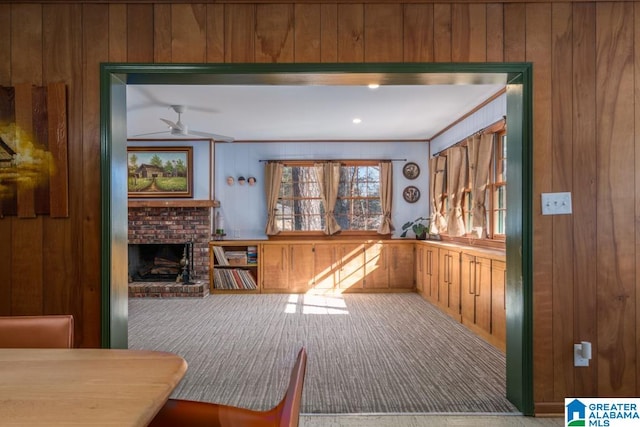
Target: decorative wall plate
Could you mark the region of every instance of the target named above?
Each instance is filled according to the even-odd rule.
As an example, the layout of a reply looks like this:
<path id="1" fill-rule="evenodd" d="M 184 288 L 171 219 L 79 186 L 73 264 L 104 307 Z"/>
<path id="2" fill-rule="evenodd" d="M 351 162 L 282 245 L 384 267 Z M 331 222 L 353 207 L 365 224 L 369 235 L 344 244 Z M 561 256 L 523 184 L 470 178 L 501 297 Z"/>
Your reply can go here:
<path id="1" fill-rule="evenodd" d="M 420 191 L 417 187 L 413 186 L 407 186 L 403 191 L 403 196 L 405 200 L 406 201 L 410 203 L 414 203 L 419 200 L 420 196 Z"/>
<path id="2" fill-rule="evenodd" d="M 420 172 L 420 169 L 418 165 L 414 162 L 409 162 L 404 165 L 403 170 L 403 174 L 406 178 L 411 180 L 415 179 L 419 176 Z"/>

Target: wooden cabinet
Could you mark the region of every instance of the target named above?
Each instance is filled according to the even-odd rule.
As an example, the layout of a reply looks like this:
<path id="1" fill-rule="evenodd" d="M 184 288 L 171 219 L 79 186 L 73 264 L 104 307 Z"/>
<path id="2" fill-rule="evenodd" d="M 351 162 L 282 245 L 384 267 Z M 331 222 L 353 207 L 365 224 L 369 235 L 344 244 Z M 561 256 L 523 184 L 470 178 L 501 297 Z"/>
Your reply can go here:
<path id="1" fill-rule="evenodd" d="M 399 243 L 377 242 L 366 245 L 364 254 L 365 260 L 365 272 L 364 289 L 377 290 L 388 290 L 392 289 L 405 290 L 409 290 L 415 288 L 414 279 L 414 269 L 413 265 L 414 259 L 413 244 Z"/>
<path id="2" fill-rule="evenodd" d="M 315 245 L 315 283 L 314 288 L 319 290 L 326 289 L 339 289 L 345 292 L 362 290 L 363 288 L 365 274 L 364 249 L 364 245 L 360 243 L 335 243 L 319 243 Z"/>
<path id="3" fill-rule="evenodd" d="M 506 265 L 505 261 L 492 259 L 491 280 L 491 335 L 496 346 L 504 351 L 506 348 Z"/>
<path id="4" fill-rule="evenodd" d="M 365 273 L 364 288 L 369 290 L 382 289 L 388 289 L 389 285 L 388 281 L 389 279 L 388 264 L 386 254 L 383 243 L 379 242 L 380 243 L 367 244 L 365 250 Z"/>
<path id="5" fill-rule="evenodd" d="M 263 292 L 305 292 L 312 288 L 314 284 L 314 245 L 309 243 L 282 244 L 270 243 L 261 245 L 261 287 Z"/>
<path id="6" fill-rule="evenodd" d="M 487 257 L 474 254 L 473 253 L 463 252 L 461 256 L 461 269 L 460 273 L 461 293 L 461 313 L 462 323 L 477 333 L 487 336 L 491 333 L 492 288 L 492 260 Z"/>
<path id="7" fill-rule="evenodd" d="M 506 265 L 504 252 L 499 250 L 468 247 L 439 242 L 416 242 L 415 271 L 418 291 L 429 301 L 493 345 L 504 351 L 506 346 Z"/>
<path id="8" fill-rule="evenodd" d="M 460 251 L 447 248 L 438 248 L 438 299 L 437 303 L 444 311 L 455 319 L 461 321 L 460 310 Z"/>
<path id="9" fill-rule="evenodd" d="M 438 254 L 438 248 L 431 245 L 420 242 L 416 244 L 415 259 L 415 278 L 417 291 L 426 299 L 434 303 L 438 302 L 438 289 L 437 274 L 438 268 L 437 264 Z"/>
<path id="10" fill-rule="evenodd" d="M 256 242 L 252 241 L 218 241 L 209 243 L 209 255 L 210 293 L 219 293 L 244 292 L 255 293 L 260 291 L 258 277 L 259 268 L 258 257 L 258 246 Z"/>
<path id="11" fill-rule="evenodd" d="M 413 265 L 414 259 L 414 252 L 415 248 L 414 244 L 393 243 L 389 244 L 385 244 L 385 249 L 387 254 L 389 269 L 389 289 L 415 289 L 415 278 Z"/>
<path id="12" fill-rule="evenodd" d="M 415 252 L 414 266 L 415 270 L 416 291 L 426 298 L 425 288 L 424 284 L 425 280 L 425 258 L 426 246 L 422 245 L 417 245 Z"/>
<path id="13" fill-rule="evenodd" d="M 314 271 L 315 289 L 331 290 L 337 288 L 340 282 L 339 269 L 340 257 L 338 253 L 338 246 L 331 244 L 315 244 L 315 250 Z"/>
<path id="14" fill-rule="evenodd" d="M 365 274 L 365 256 L 364 245 L 360 243 L 349 243 L 347 244 L 341 244 L 337 245 L 337 252 L 339 256 L 338 270 L 339 284 L 339 288 L 345 292 L 362 290 L 364 286 Z"/>

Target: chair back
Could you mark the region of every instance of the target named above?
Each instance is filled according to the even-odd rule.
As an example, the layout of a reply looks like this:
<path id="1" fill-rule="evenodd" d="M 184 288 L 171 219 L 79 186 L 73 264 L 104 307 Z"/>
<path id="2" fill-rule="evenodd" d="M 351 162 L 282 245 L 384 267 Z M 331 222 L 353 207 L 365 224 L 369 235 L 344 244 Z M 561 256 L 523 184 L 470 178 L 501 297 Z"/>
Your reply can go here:
<path id="1" fill-rule="evenodd" d="M 73 316 L 69 315 L 43 315 L 41 316 L 20 316 L 0 317 L 0 348 L 73 348 L 74 328 Z"/>
<path id="2" fill-rule="evenodd" d="M 279 410 L 279 422 L 278 427 L 298 427 L 303 387 L 306 368 L 307 356 L 304 346 L 299 352 L 291 374 L 289 385 L 284 398 L 278 406 Z"/>
<path id="3" fill-rule="evenodd" d="M 169 399 L 156 415 L 149 425 L 151 427 L 182 427 L 186 426 L 193 427 L 297 427 L 299 422 L 300 409 L 307 357 L 306 352 L 303 347 L 299 352 L 291 374 L 290 381 L 286 393 L 277 406 L 265 411 L 259 411 L 245 408 L 207 402 L 178 399 Z"/>

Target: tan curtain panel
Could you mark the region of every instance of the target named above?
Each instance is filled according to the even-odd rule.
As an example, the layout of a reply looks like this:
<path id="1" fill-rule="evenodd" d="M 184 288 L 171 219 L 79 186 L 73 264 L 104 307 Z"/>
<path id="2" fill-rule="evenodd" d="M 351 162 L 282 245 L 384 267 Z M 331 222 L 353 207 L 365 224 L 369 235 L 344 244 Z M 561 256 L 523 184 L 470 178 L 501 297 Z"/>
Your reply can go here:
<path id="1" fill-rule="evenodd" d="M 489 181 L 489 176 L 493 145 L 494 134 L 474 135 L 468 145 L 469 161 L 469 169 L 471 184 L 471 191 L 473 203 L 471 231 L 474 236 L 478 238 L 482 238 L 486 236 L 486 192 Z"/>
<path id="2" fill-rule="evenodd" d="M 267 222 L 265 231 L 267 235 L 276 235 L 281 231 L 277 225 L 275 217 L 277 210 L 277 203 L 281 184 L 283 167 L 282 164 L 275 162 L 270 162 L 265 165 L 265 189 L 267 208 Z"/>
<path id="3" fill-rule="evenodd" d="M 462 210 L 462 197 L 465 183 L 467 182 L 467 162 L 466 149 L 463 147 L 453 147 L 447 150 L 447 188 L 449 204 L 447 223 L 447 229 L 449 236 L 457 237 L 465 235 L 465 228 Z"/>
<path id="4" fill-rule="evenodd" d="M 382 211 L 381 223 L 377 231 L 378 234 L 391 234 L 395 229 L 392 223 L 391 217 L 392 205 L 392 187 L 393 183 L 392 174 L 392 167 L 391 162 L 379 162 L 380 174 L 380 196 Z"/>
<path id="5" fill-rule="evenodd" d="M 340 170 L 341 164 L 338 162 L 328 162 L 326 163 L 316 163 L 314 166 L 320 188 L 320 192 L 325 210 L 325 221 L 324 234 L 331 235 L 338 233 L 341 229 L 335 218 L 334 211 L 338 193 L 340 176 Z"/>
<path id="6" fill-rule="evenodd" d="M 430 221 L 429 233 L 434 234 L 440 234 L 446 232 L 447 228 L 447 222 L 442 213 L 443 209 L 443 202 L 442 198 L 444 191 L 444 182 L 446 162 L 446 157 L 442 156 L 439 156 L 429 159 L 430 179 L 431 218 Z"/>

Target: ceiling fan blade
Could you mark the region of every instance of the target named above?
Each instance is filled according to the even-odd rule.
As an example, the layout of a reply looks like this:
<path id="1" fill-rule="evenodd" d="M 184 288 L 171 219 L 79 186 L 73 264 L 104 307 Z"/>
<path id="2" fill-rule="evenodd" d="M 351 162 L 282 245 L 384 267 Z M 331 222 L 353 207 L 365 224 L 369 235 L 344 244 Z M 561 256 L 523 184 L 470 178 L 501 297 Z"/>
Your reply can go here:
<path id="1" fill-rule="evenodd" d="M 132 138 L 140 137 L 145 136 L 157 135 L 162 134 L 168 134 L 170 133 L 166 131 L 163 131 L 159 132 L 154 132 L 138 134 L 130 136 Z"/>
<path id="2" fill-rule="evenodd" d="M 211 133 L 189 130 L 189 134 L 197 136 L 200 136 L 213 139 L 216 141 L 227 142 L 232 142 L 235 140 L 234 138 L 229 136 Z"/>
<path id="3" fill-rule="evenodd" d="M 175 129 L 180 130 L 182 129 L 182 127 L 170 120 L 162 118 L 160 118 L 160 120 L 167 124 L 171 129 Z"/>

